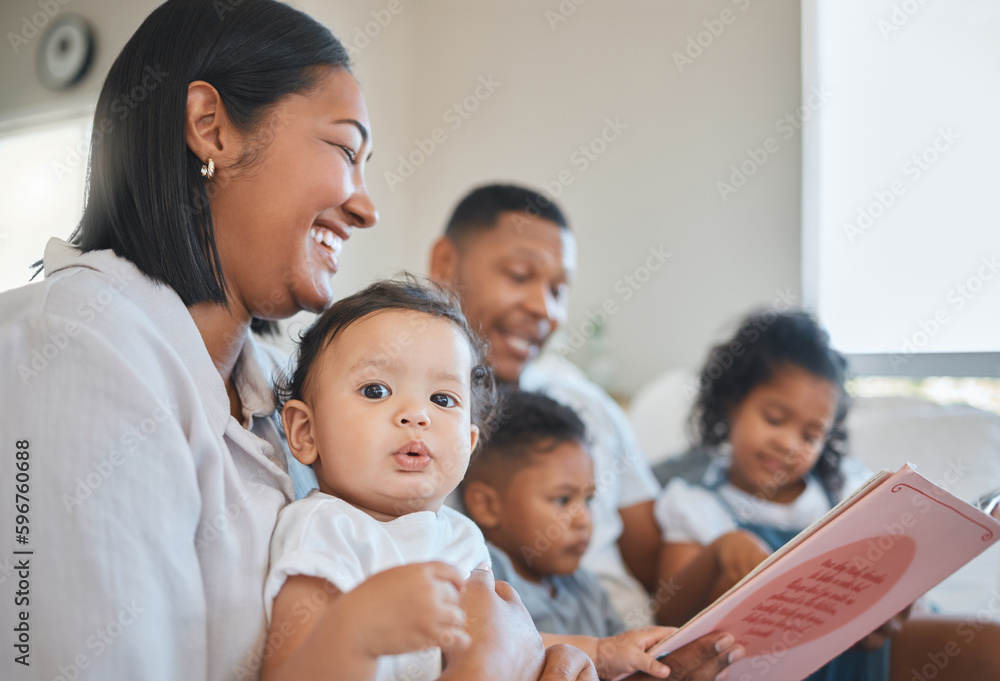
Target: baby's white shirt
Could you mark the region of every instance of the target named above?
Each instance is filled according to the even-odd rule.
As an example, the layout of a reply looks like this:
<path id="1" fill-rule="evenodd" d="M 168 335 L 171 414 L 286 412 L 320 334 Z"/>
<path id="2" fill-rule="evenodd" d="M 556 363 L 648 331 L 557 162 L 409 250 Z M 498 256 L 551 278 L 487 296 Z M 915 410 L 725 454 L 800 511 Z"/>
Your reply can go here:
<path id="1" fill-rule="evenodd" d="M 348 592 L 374 574 L 402 565 L 430 561 L 443 561 L 456 567 L 466 579 L 477 564 L 491 562 L 482 532 L 470 519 L 448 507 L 442 507 L 438 512 L 426 511 L 411 513 L 386 522 L 380 521 L 339 498 L 314 490 L 304 498 L 287 506 L 280 512 L 271 542 L 270 567 L 264 590 L 264 600 L 269 624 L 274 600 L 286 579 L 294 574 L 324 578 L 343 592 Z M 441 674 L 440 648 L 380 657 L 375 681 L 421 681 L 435 679 Z"/>

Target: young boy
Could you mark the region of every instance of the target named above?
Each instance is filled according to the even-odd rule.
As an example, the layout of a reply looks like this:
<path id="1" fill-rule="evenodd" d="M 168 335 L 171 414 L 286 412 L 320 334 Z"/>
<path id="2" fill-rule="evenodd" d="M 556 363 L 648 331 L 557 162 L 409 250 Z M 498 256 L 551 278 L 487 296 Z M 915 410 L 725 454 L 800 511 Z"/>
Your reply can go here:
<path id="1" fill-rule="evenodd" d="M 344 678 L 430 680 L 440 676 L 443 650 L 448 657 L 461 654 L 468 641 L 458 597 L 471 570 L 490 559 L 481 533 L 469 519 L 441 504 L 460 481 L 496 400 L 492 374 L 483 366 L 481 342 L 468 326 L 458 306 L 446 293 L 408 281 L 378 283 L 335 304 L 302 336 L 296 371 L 280 393 L 283 424 L 291 454 L 315 470 L 320 488 L 282 510 L 272 538 L 270 567 L 264 593 L 270 627 L 261 678 L 329 676 Z M 351 621 L 348 633 L 353 645 L 367 654 L 361 668 L 347 669 L 329 653 L 331 630 L 347 616 Z M 354 588 L 377 582 L 377 588 Z"/>
<path id="2" fill-rule="evenodd" d="M 472 462 L 461 488 L 464 505 L 487 539 L 496 577 L 509 582 L 518 592 L 547 645 L 559 642 L 570 643 L 587 652 L 604 680 L 633 671 L 643 671 L 658 677 L 666 677 L 670 670 L 644 651 L 671 631 L 663 627 L 648 627 L 624 632 L 624 626 L 595 575 L 578 566 L 591 536 L 592 524 L 589 506 L 595 488 L 592 462 L 587 450 L 585 426 L 573 410 L 542 394 L 514 390 L 505 397 L 502 421 Z"/>

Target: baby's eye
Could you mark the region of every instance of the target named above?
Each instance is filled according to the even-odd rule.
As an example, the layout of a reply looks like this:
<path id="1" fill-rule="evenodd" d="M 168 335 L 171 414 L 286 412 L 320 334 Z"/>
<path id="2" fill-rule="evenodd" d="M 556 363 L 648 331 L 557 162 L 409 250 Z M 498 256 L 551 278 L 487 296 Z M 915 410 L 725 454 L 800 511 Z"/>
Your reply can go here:
<path id="1" fill-rule="evenodd" d="M 431 401 L 437 405 L 443 407 L 454 407 L 457 403 L 454 397 L 442 393 L 438 393 L 431 396 Z"/>
<path id="2" fill-rule="evenodd" d="M 553 502 L 561 506 L 565 506 L 569 504 L 570 500 L 570 496 L 561 496 L 553 498 Z"/>
<path id="3" fill-rule="evenodd" d="M 391 392 L 387 386 L 375 383 L 364 386 L 360 391 L 364 397 L 374 400 L 379 400 L 389 396 Z"/>

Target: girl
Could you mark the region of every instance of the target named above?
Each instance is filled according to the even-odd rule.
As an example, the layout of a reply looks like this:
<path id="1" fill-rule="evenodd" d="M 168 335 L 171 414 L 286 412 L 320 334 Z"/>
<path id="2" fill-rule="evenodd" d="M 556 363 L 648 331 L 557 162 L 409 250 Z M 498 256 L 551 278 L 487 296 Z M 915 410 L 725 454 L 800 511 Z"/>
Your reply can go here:
<path id="1" fill-rule="evenodd" d="M 655 505 L 664 540 L 661 551 L 661 577 L 682 586 L 675 597 L 662 604 L 658 616 L 662 624 L 682 623 L 719 597 L 769 555 L 826 512 L 868 477 L 867 472 L 843 457 L 846 360 L 829 346 L 828 336 L 807 313 L 756 313 L 744 320 L 733 339 L 714 348 L 701 375 L 700 394 L 693 413 L 702 445 L 686 454 L 688 461 L 704 458 L 703 475 L 672 479 Z M 864 680 L 887 679 L 889 646 L 882 643 L 898 628 L 899 616 L 813 675 L 810 679 Z"/>
<path id="2" fill-rule="evenodd" d="M 857 461 L 845 456 L 847 399 L 845 393 L 846 359 L 829 346 L 829 338 L 812 317 L 804 312 L 777 314 L 769 310 L 748 316 L 731 340 L 714 348 L 701 374 L 700 393 L 693 414 L 700 442 L 680 459 L 676 469 L 685 471 L 670 481 L 655 506 L 662 533 L 660 577 L 682 587 L 657 612 L 661 624 L 682 623 L 723 594 L 768 555 L 796 535 L 871 476 Z M 936 616 L 909 617 L 909 607 L 810 677 L 810 681 L 907 681 L 924 677 L 929 652 L 953 651 L 944 668 L 935 665 L 933 673 L 937 681 L 995 677 L 1000 665 L 1000 625 L 980 621 L 974 634 L 963 638 L 959 651 L 955 633 L 968 627 L 967 621 Z"/>

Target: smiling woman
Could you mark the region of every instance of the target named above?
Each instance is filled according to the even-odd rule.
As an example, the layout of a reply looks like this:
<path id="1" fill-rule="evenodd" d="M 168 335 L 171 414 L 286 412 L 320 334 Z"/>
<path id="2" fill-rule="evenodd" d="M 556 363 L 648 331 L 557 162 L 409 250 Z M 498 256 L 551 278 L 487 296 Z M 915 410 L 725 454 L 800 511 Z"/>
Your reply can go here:
<path id="1" fill-rule="evenodd" d="M 228 301 L 234 314 L 284 318 L 302 309 L 319 312 L 333 303 L 332 275 L 336 273 L 343 245 L 355 227 L 370 227 L 378 217 L 365 188 L 363 174 L 371 143 L 367 111 L 355 79 L 345 69 L 322 69 L 308 92 L 291 94 L 275 106 L 267 132 L 252 137 L 232 127 L 222 95 L 209 83 L 199 80 L 188 85 L 187 143 L 196 158 L 212 159 L 217 170 L 209 185 L 218 188 L 210 194 L 210 216 L 216 226 L 216 244 L 229 292 Z M 260 311 L 259 300 L 275 302 L 275 310 Z"/>
<path id="2" fill-rule="evenodd" d="M 272 375 L 288 360 L 252 340 L 250 322 L 329 307 L 344 243 L 356 228 L 372 227 L 378 218 L 363 179 L 372 140 L 367 112 L 343 46 L 327 29 L 291 7 L 267 0 L 212 4 L 203 0 L 169 0 L 145 20 L 114 61 L 100 95 L 94 122 L 86 208 L 69 242 L 50 240 L 44 259 L 45 280 L 0 295 L 0 382 L 5 410 L 0 418 L 0 441 L 18 444 L 17 470 L 30 478 L 30 535 L 22 533 L 31 571 L 32 596 L 10 620 L 27 621 L 16 678 L 114 678 L 207 680 L 257 677 L 265 650 L 263 586 L 268 563 L 267 547 L 279 510 L 294 496 L 272 391 Z M 516 599 L 486 576 L 474 576 L 465 588 L 463 607 L 470 612 L 470 652 L 440 678 L 487 678 L 489 669 L 504 669 L 506 678 L 536 680 L 549 660 L 550 679 L 573 679 L 587 666 L 581 655 L 561 648 L 547 654 Z M 394 575 L 363 582 L 326 621 L 328 651 L 346 665 L 366 653 L 349 640 L 355 617 L 377 596 L 385 598 Z M 2 485 L 0 503 L 5 513 L 15 506 L 13 485 Z M 113 645 L 91 646 L 113 625 Z M 11 678 L 12 656 L 4 656 L 0 677 Z M 121 94 L 144 90 L 122 110 Z M 19 371 L 43 353 L 45 360 L 29 372 Z"/>

